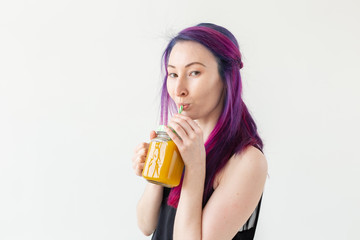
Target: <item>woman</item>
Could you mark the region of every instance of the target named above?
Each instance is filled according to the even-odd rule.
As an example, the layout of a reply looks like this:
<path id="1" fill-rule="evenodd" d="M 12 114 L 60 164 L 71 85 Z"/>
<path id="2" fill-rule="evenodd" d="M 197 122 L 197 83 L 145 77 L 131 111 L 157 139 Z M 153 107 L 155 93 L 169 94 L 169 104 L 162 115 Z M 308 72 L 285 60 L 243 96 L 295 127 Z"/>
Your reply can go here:
<path id="1" fill-rule="evenodd" d="M 185 29 L 170 41 L 163 56 L 166 73 L 163 84 L 161 102 L 161 123 L 174 129 L 179 137 L 167 128 L 166 131 L 178 147 L 185 165 L 183 177 L 179 186 L 171 189 L 148 183 L 137 207 L 138 226 L 146 236 L 153 234 L 153 239 L 217 239 L 253 239 L 259 214 L 262 196 L 267 174 L 267 162 L 262 152 L 263 144 L 257 132 L 256 125 L 242 99 L 242 90 L 240 70 L 243 66 L 238 44 L 234 36 L 225 28 L 210 23 L 204 23 Z M 136 148 L 133 158 L 133 164 L 136 175 L 141 175 L 149 143 L 142 143 Z M 176 115 L 176 110 L 183 104 L 183 112 Z M 157 135 L 153 130 L 149 138 L 153 138 Z M 168 122 L 168 112 L 172 117 Z"/>

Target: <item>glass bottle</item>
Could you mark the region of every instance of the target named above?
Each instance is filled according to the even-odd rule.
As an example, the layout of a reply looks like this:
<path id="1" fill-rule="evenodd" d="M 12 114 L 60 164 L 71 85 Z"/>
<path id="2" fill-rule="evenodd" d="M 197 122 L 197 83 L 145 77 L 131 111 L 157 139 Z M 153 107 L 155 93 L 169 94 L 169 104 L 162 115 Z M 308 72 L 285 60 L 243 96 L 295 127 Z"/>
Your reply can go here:
<path id="1" fill-rule="evenodd" d="M 156 132 L 157 136 L 151 140 L 146 158 L 142 176 L 149 182 L 171 188 L 179 185 L 184 167 L 183 161 L 176 145 L 165 131 L 163 125 L 161 125 Z"/>

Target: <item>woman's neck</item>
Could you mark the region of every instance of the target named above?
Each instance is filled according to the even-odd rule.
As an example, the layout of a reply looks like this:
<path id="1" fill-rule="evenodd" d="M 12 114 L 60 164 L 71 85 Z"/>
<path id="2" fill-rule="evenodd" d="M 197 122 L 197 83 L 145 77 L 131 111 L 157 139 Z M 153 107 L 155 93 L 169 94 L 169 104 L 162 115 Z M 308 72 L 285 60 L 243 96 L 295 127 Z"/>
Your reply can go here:
<path id="1" fill-rule="evenodd" d="M 203 137 L 204 143 L 206 142 L 210 134 L 214 128 L 217 122 L 218 121 L 212 122 L 214 121 L 207 121 L 207 122 L 199 120 L 196 120 L 196 121 L 199 125 L 203 132 Z"/>

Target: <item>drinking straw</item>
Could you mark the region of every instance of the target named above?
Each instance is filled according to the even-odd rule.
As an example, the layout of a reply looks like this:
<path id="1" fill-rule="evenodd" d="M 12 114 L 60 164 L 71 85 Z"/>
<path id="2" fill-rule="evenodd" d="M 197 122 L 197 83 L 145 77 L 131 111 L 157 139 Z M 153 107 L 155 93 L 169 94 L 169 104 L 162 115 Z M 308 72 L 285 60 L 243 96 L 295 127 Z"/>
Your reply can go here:
<path id="1" fill-rule="evenodd" d="M 178 112 L 180 115 L 183 110 L 183 105 L 181 105 Z"/>

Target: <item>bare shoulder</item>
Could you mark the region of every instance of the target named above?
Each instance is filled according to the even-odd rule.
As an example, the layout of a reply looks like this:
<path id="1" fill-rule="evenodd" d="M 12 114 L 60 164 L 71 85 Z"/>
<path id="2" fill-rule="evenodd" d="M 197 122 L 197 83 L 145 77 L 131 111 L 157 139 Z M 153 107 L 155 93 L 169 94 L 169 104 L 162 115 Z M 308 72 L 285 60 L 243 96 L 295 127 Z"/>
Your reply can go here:
<path id="1" fill-rule="evenodd" d="M 236 154 L 232 157 L 231 161 L 232 159 L 233 164 L 238 165 L 247 165 L 248 167 L 252 167 L 259 168 L 259 170 L 266 170 L 267 172 L 267 161 L 264 155 L 259 149 L 255 147 L 250 145 L 245 148 L 240 154 Z"/>
<path id="2" fill-rule="evenodd" d="M 230 239 L 230 235 L 234 236 L 240 227 L 244 225 L 256 208 L 263 193 L 267 175 L 267 161 L 263 153 L 253 146 L 249 146 L 239 153 L 231 157 L 223 169 L 219 173 L 219 177 L 213 192 L 203 211 L 203 219 L 202 223 L 203 227 L 204 239 L 221 239 L 216 236 Z"/>
<path id="3" fill-rule="evenodd" d="M 214 183 L 214 189 L 222 182 L 227 182 L 226 179 L 232 178 L 236 176 L 240 176 L 253 179 L 261 180 L 265 180 L 268 172 L 268 167 L 267 160 L 263 153 L 260 150 L 253 146 L 247 146 L 242 152 L 238 154 L 234 154 L 224 167 L 219 173 L 216 177 Z"/>
<path id="4" fill-rule="evenodd" d="M 231 168 L 235 170 L 237 172 L 241 171 L 242 172 L 246 171 L 249 174 L 260 177 L 261 176 L 266 176 L 268 171 L 268 167 L 267 160 L 263 153 L 260 150 L 253 146 L 248 146 L 239 154 L 235 154 L 229 162 L 232 166 Z"/>

